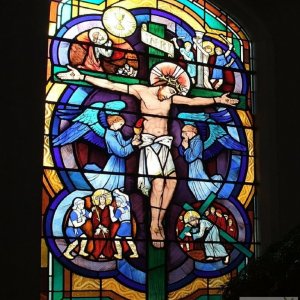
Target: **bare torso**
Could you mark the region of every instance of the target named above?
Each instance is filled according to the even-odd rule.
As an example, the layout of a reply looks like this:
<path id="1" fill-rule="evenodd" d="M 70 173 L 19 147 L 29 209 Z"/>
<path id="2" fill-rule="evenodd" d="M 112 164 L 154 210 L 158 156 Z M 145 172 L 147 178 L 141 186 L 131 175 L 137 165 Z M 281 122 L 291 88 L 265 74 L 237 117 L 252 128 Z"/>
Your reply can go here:
<path id="1" fill-rule="evenodd" d="M 138 97 L 141 101 L 141 111 L 145 120 L 143 124 L 144 128 L 142 133 L 147 133 L 156 136 L 168 135 L 168 117 L 171 105 L 171 99 L 169 98 L 162 100 L 158 99 L 157 93 L 158 87 L 153 87 L 139 86 L 135 89 L 137 92 L 139 97 Z"/>

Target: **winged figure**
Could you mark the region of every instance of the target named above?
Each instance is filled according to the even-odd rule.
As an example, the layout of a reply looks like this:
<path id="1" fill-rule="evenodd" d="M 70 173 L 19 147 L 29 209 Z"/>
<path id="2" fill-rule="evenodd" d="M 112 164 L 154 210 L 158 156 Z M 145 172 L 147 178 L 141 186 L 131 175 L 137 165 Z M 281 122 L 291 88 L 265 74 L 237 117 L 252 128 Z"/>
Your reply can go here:
<path id="1" fill-rule="evenodd" d="M 77 109 L 58 110 L 59 116 L 63 119 L 71 120 L 72 125 L 65 130 L 53 140 L 53 146 L 65 145 L 72 143 L 81 138 L 90 142 L 102 148 L 106 147 L 107 151 L 110 156 L 103 169 L 94 164 L 89 164 L 84 167 L 86 171 L 84 174 L 90 183 L 95 189 L 104 188 L 111 191 L 117 188 L 124 188 L 125 158 L 134 151 L 133 145 L 137 145 L 140 142 L 136 139 L 132 138 L 125 140 L 121 132 L 121 128 L 125 125 L 125 119 L 118 113 L 127 106 L 123 101 L 114 100 L 106 103 L 98 102 L 93 104 L 82 112 Z"/>
<path id="2" fill-rule="evenodd" d="M 107 115 L 114 115 L 119 114 L 120 110 L 124 109 L 126 105 L 123 101 L 116 100 L 105 103 L 99 102 L 94 103 L 90 106 L 84 109 L 81 109 L 77 107 L 71 107 L 66 109 L 62 109 L 58 110 L 58 116 L 62 119 L 67 120 L 71 120 L 72 125 L 65 130 L 60 134 L 53 140 L 53 146 L 66 145 L 74 142 L 81 138 L 82 138 L 102 148 L 106 147 L 105 146 L 104 137 L 106 128 L 108 128 L 107 119 Z"/>
<path id="3" fill-rule="evenodd" d="M 217 193 L 221 186 L 223 179 L 220 174 L 216 174 L 211 177 L 208 176 L 203 165 L 203 160 L 214 157 L 224 148 L 237 151 L 246 151 L 247 149 L 245 145 L 244 145 L 233 137 L 234 131 L 230 132 L 226 130 L 221 126 L 225 124 L 228 125 L 232 120 L 232 119 L 227 109 L 212 113 L 179 113 L 178 118 L 183 120 L 185 125 L 182 129 L 182 143 L 179 149 L 180 154 L 182 155 L 188 164 L 189 176 L 190 179 L 196 179 L 188 181 L 188 186 L 198 201 L 205 200 L 211 192 Z"/>

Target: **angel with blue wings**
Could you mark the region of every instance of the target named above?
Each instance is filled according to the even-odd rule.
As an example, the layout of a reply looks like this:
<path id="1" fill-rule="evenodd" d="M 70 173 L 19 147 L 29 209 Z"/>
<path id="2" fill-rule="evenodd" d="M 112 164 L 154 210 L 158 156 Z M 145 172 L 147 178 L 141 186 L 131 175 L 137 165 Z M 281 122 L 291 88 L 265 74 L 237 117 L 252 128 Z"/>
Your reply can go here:
<path id="1" fill-rule="evenodd" d="M 71 119 L 73 124 L 53 140 L 53 146 L 66 145 L 82 138 L 102 148 L 106 146 L 107 152 L 110 156 L 102 171 L 98 166 L 92 165 L 86 165 L 85 169 L 88 170 L 84 174 L 92 186 L 96 189 L 103 188 L 111 191 L 115 189 L 124 187 L 125 162 L 125 158 L 134 151 L 133 146 L 139 145 L 140 141 L 135 137 L 125 140 L 120 130 L 125 125 L 125 120 L 122 116 L 118 115 L 119 111 L 125 108 L 125 102 L 116 100 L 105 103 L 99 102 L 93 104 L 76 117 L 73 116 L 79 109 L 59 110 L 60 117 L 66 119 Z"/>
<path id="2" fill-rule="evenodd" d="M 216 193 L 220 189 L 223 179 L 220 174 L 216 174 L 211 177 L 208 176 L 204 169 L 203 160 L 212 157 L 225 148 L 238 151 L 246 151 L 246 147 L 236 140 L 219 125 L 215 122 L 230 122 L 231 118 L 226 109 L 217 112 L 208 114 L 206 113 L 180 113 L 178 117 L 185 120 L 185 124 L 182 129 L 182 142 L 179 151 L 188 164 L 188 174 L 190 179 L 197 179 L 195 180 L 189 180 L 188 185 L 190 189 L 197 201 L 205 200 L 211 192 Z M 203 142 L 199 132 L 204 129 L 208 127 L 209 133 L 209 137 Z"/>

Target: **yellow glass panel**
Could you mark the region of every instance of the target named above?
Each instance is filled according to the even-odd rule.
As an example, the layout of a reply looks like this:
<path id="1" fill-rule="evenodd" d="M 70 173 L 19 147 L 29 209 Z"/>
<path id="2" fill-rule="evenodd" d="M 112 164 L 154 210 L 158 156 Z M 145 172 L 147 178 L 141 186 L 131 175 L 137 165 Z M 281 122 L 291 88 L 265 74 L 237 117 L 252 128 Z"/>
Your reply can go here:
<path id="1" fill-rule="evenodd" d="M 102 10 L 109 6 L 107 1 L 103 1 L 102 3 L 98 5 L 99 4 L 88 3 L 84 1 L 76 1 L 80 4 L 78 6 L 80 13 L 79 13 L 81 16 L 81 10 L 82 8 L 85 9 L 92 11 L 94 12 L 92 13 L 99 12 L 101 10 Z"/>
<path id="2" fill-rule="evenodd" d="M 209 288 L 219 288 L 225 285 L 231 278 L 230 272 L 229 274 L 224 275 L 220 277 L 214 278 L 208 280 Z"/>
<path id="3" fill-rule="evenodd" d="M 54 104 L 50 104 L 46 103 L 45 108 L 45 126 L 44 128 L 45 134 L 49 134 L 49 129 L 52 116 L 53 111 L 55 107 L 55 105 Z"/>
<path id="4" fill-rule="evenodd" d="M 250 185 L 244 185 L 238 197 L 238 199 L 245 208 L 247 208 L 252 199 L 252 198 L 254 194 L 255 190 L 254 186 Z"/>
<path id="5" fill-rule="evenodd" d="M 47 101 L 56 102 L 60 96 L 67 86 L 67 84 L 56 83 L 54 84 L 53 84 L 47 95 L 46 100 Z M 48 86 L 47 84 L 47 88 L 48 90 Z"/>
<path id="6" fill-rule="evenodd" d="M 107 7 L 111 6 L 116 3 L 120 1 L 118 0 L 107 0 Z"/>
<path id="7" fill-rule="evenodd" d="M 78 298 L 82 299 L 86 297 L 100 297 L 101 295 L 100 296 L 100 291 L 73 291 L 72 294 L 72 299 L 74 299 Z"/>
<path id="8" fill-rule="evenodd" d="M 54 36 L 56 32 L 56 23 L 50 22 L 52 23 L 49 23 L 48 35 L 50 36 Z"/>
<path id="9" fill-rule="evenodd" d="M 99 11 L 103 11 L 106 7 L 105 8 L 104 2 L 102 5 L 98 7 L 99 10 L 92 9 L 90 8 L 80 7 L 79 10 L 79 15 L 83 15 L 94 14 L 96 13 L 99 14 Z"/>
<path id="10" fill-rule="evenodd" d="M 204 20 L 201 18 L 189 8 L 187 7 L 185 7 L 184 10 L 185 13 L 188 13 L 183 17 L 181 18 L 185 20 L 185 16 L 188 16 L 190 18 L 192 15 L 192 21 L 194 18 L 194 23 L 196 20 L 196 22 L 200 27 L 200 29 L 196 29 L 194 30 L 205 32 L 204 25 L 205 27 Z M 183 16 L 183 14 L 181 10 L 181 15 Z"/>
<path id="11" fill-rule="evenodd" d="M 184 6 L 184 5 L 178 2 L 171 0 L 167 0 L 163 1 L 171 4 L 174 5 L 175 5 L 180 8 L 182 9 Z"/>
<path id="12" fill-rule="evenodd" d="M 43 165 L 46 167 L 53 167 L 54 165 L 53 163 L 51 154 L 49 144 L 49 136 L 44 136 L 44 148 Z"/>
<path id="13" fill-rule="evenodd" d="M 243 32 L 241 31 L 239 31 L 238 34 L 240 38 L 240 39 L 244 40 L 248 39 L 247 38 Z"/>
<path id="14" fill-rule="evenodd" d="M 251 129 L 245 129 L 245 132 L 248 142 L 249 155 L 252 156 L 254 155 L 254 151 L 253 138 L 253 130 Z"/>
<path id="15" fill-rule="evenodd" d="M 73 18 L 78 16 L 78 1 L 74 1 L 74 6 L 72 6 L 72 16 Z"/>
<path id="16" fill-rule="evenodd" d="M 248 112 L 246 112 L 243 110 L 237 110 L 237 112 L 242 122 L 242 125 L 247 127 L 251 127 L 253 126 L 252 121 L 249 117 L 247 113 Z"/>
<path id="17" fill-rule="evenodd" d="M 41 239 L 41 266 L 42 268 L 46 268 L 48 265 L 48 248 L 44 239 Z"/>
<path id="18" fill-rule="evenodd" d="M 48 93 L 51 88 L 53 84 L 51 81 L 49 81 L 46 86 L 46 93 Z"/>
<path id="19" fill-rule="evenodd" d="M 246 176 L 246 180 L 244 180 L 248 183 L 253 183 L 254 181 L 254 157 L 248 157 L 248 171 Z"/>
<path id="20" fill-rule="evenodd" d="M 201 278 L 196 278 L 194 281 L 182 288 L 176 291 L 168 293 L 168 297 L 169 300 L 174 300 L 181 299 L 188 296 L 192 294 L 196 291 L 200 289 L 206 289 L 207 287 L 207 279 Z"/>
<path id="21" fill-rule="evenodd" d="M 137 7 L 141 8 L 142 7 L 157 8 L 157 0 L 142 0 L 144 1 L 138 0 L 123 0 L 125 1 L 120 1 L 113 5 L 111 6 L 119 6 L 130 10 L 131 9 L 137 8 Z"/>
<path id="22" fill-rule="evenodd" d="M 112 40 L 113 43 L 117 44 L 121 44 L 126 42 L 126 41 L 125 39 L 121 37 L 117 37 L 109 33 L 108 32 L 109 39 Z"/>
<path id="23" fill-rule="evenodd" d="M 86 290 L 95 291 L 99 290 L 100 284 L 100 279 L 96 279 L 84 277 L 76 274 L 74 273 L 72 277 L 72 288 L 74 291 L 79 290 Z"/>
<path id="24" fill-rule="evenodd" d="M 51 169 L 45 169 L 45 171 L 44 172 L 47 179 L 51 184 L 51 186 L 54 192 L 57 193 L 63 189 L 63 186 L 58 176 L 56 171 Z"/>
<path id="25" fill-rule="evenodd" d="M 145 293 L 134 291 L 126 287 L 120 283 L 113 279 L 105 279 L 103 280 L 102 281 L 102 288 L 105 292 L 105 290 L 110 291 L 114 291 L 118 294 L 123 296 L 124 298 L 134 300 L 141 300 L 146 299 L 146 297 Z"/>

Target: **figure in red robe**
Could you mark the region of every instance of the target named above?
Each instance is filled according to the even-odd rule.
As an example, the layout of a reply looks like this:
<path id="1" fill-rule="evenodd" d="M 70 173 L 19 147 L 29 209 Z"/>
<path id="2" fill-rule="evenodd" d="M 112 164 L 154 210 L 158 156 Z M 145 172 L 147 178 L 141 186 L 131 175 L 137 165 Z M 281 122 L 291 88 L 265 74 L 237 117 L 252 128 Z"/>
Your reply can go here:
<path id="1" fill-rule="evenodd" d="M 216 220 L 215 224 L 221 229 L 225 231 L 226 231 L 227 226 L 226 221 L 226 219 L 224 217 L 221 209 L 217 209 L 216 212 Z"/>
<path id="2" fill-rule="evenodd" d="M 94 243 L 93 247 L 92 256 L 96 259 L 111 259 L 115 253 L 114 245 L 113 244 L 112 239 L 115 234 L 117 230 L 117 224 L 112 222 L 110 214 L 109 206 L 112 201 L 112 197 L 111 192 L 105 189 L 97 189 L 92 196 L 92 201 L 93 205 L 92 210 L 92 219 L 91 217 L 92 224 Z"/>

